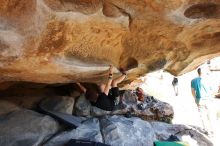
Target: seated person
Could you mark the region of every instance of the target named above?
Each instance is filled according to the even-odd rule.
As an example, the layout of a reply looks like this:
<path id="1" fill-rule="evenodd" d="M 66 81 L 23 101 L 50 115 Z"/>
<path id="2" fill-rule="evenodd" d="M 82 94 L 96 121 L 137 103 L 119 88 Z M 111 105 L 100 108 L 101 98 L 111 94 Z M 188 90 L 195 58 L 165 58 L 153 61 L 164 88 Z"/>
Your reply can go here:
<path id="1" fill-rule="evenodd" d="M 119 92 L 118 83 L 122 82 L 126 77 L 126 73 L 124 72 L 121 73 L 123 74 L 119 77 L 113 80 L 113 68 L 111 65 L 109 69 L 109 74 L 108 81 L 106 84 L 102 84 L 96 89 L 87 89 L 79 83 L 77 83 L 77 84 L 85 94 L 85 97 L 90 101 L 92 105 L 104 110 L 108 111 L 112 111 L 114 110 L 116 106 L 119 102 L 117 102 L 117 97 L 119 97 Z"/>
<path id="2" fill-rule="evenodd" d="M 138 98 L 137 100 L 143 102 L 144 102 L 144 92 L 142 88 L 138 87 L 136 89 L 136 94 Z"/>

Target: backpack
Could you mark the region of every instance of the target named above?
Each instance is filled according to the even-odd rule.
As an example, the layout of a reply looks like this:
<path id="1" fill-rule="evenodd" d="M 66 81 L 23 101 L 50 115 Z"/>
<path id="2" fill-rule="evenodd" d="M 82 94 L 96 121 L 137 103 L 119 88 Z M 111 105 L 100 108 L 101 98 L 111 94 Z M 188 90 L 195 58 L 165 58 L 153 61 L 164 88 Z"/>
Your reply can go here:
<path id="1" fill-rule="evenodd" d="M 98 142 L 95 142 L 86 140 L 82 140 L 72 139 L 64 146 L 111 146 L 109 145 Z"/>

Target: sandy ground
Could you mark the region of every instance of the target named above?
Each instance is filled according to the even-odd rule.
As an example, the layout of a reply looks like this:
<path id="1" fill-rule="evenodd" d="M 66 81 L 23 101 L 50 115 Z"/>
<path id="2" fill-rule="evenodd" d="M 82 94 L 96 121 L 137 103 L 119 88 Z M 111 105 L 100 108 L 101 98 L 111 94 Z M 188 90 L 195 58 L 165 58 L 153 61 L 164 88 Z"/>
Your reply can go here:
<path id="1" fill-rule="evenodd" d="M 179 82 L 178 86 L 179 92 L 178 96 L 175 96 L 174 90 L 172 84 L 173 76 L 168 73 L 165 73 L 161 71 L 149 74 L 143 78 L 144 82 L 138 86 L 141 86 L 147 94 L 152 95 L 158 99 L 167 102 L 173 106 L 175 115 L 174 114 L 174 118 L 172 122 L 175 124 L 183 124 L 199 126 L 199 127 L 203 128 L 202 120 L 201 119 L 198 110 L 191 93 L 191 88 L 190 83 L 193 78 L 197 76 L 197 74 L 195 71 L 178 77 Z M 220 120 L 218 120 L 214 127 L 215 131 L 215 136 L 214 134 L 215 139 L 213 141 L 215 144 L 215 146 L 220 146 L 220 141 L 215 138 L 220 138 L 220 124 L 216 124 L 220 122 Z M 215 111 L 220 111 L 220 100 L 218 99 L 213 98 L 214 102 L 213 103 L 213 107 L 215 107 Z"/>

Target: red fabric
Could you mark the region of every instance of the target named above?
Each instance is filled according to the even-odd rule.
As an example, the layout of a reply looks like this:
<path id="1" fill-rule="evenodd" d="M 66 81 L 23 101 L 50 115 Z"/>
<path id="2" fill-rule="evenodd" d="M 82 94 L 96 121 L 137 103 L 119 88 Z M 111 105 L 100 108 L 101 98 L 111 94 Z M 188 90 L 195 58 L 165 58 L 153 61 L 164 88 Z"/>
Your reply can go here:
<path id="1" fill-rule="evenodd" d="M 138 97 L 139 102 L 140 101 L 144 101 L 144 94 L 143 89 L 138 87 L 136 90 L 136 94 Z"/>

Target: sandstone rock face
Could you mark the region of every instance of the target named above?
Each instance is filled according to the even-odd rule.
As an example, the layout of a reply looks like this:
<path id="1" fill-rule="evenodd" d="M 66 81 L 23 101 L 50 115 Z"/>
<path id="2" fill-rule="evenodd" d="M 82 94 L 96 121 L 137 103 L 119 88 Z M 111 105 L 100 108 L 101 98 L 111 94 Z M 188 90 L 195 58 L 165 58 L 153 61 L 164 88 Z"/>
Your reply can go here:
<path id="1" fill-rule="evenodd" d="M 163 0 L 159 1 L 147 0 L 141 0 L 137 1 L 131 0 L 80 0 L 76 1 L 62 0 L 0 0 L 0 81 L 27 81 L 45 83 L 65 83 L 78 81 L 99 82 L 105 78 L 108 64 L 112 64 L 117 68 L 124 68 L 128 70 L 129 75 L 128 80 L 132 80 L 146 73 L 159 69 L 164 69 L 176 75 L 186 73 L 205 61 L 219 55 L 220 50 L 219 45 L 220 41 L 220 4 L 219 0 Z M 119 73 L 116 69 L 114 73 Z"/>

